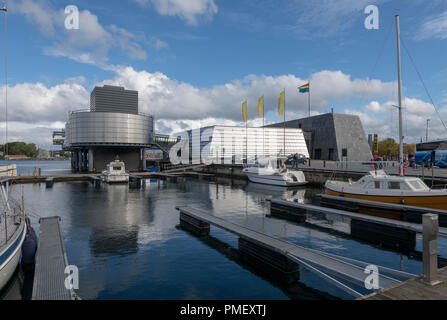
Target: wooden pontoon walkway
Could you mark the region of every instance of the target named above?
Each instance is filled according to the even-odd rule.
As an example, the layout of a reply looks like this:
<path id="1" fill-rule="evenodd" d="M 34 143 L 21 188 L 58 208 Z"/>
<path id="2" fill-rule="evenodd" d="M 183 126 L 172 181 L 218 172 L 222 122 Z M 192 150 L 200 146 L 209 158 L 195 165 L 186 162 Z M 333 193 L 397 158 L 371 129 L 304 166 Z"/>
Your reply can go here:
<path id="1" fill-rule="evenodd" d="M 439 279 L 444 282 L 436 286 L 430 286 L 422 282 L 422 276 L 403 282 L 387 289 L 380 290 L 370 295 L 360 298 L 362 300 L 447 300 L 447 267 L 439 270 L 438 269 Z"/>

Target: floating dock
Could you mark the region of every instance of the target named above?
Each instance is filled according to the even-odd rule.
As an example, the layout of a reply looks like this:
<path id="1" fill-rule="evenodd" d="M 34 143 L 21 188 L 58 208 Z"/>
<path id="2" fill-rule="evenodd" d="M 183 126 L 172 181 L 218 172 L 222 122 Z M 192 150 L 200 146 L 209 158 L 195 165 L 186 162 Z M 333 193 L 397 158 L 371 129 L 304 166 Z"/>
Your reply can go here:
<path id="1" fill-rule="evenodd" d="M 363 295 L 344 284 L 329 275 L 332 274 L 356 284 L 363 286 L 367 275 L 364 268 L 370 264 L 368 263 L 346 258 L 303 247 L 277 239 L 232 223 L 199 210 L 187 207 L 177 207 L 176 209 L 180 211 L 180 221 L 181 225 L 187 225 L 189 230 L 195 228 L 200 235 L 204 235 L 208 234 L 212 225 L 232 233 L 239 237 L 239 250 L 243 253 L 247 253 L 257 261 L 271 265 L 285 273 L 298 272 L 301 265 L 316 273 L 323 278 L 354 296 L 359 297 Z M 396 270 L 378 266 L 379 270 L 379 284 L 380 288 L 385 288 L 394 286 L 399 283 L 401 278 L 409 279 L 415 276 L 411 274 Z"/>
<path id="2" fill-rule="evenodd" d="M 383 245 L 390 248 L 397 249 L 411 250 L 415 247 L 416 241 L 416 234 L 424 232 L 421 224 L 396 220 L 330 208 L 308 204 L 272 199 L 270 207 L 271 215 L 273 216 L 278 215 L 279 217 L 298 222 L 306 222 L 308 216 L 315 215 L 323 215 L 323 217 L 337 216 L 347 218 L 350 223 L 350 233 L 352 237 L 372 243 Z M 447 228 L 439 228 L 439 237 L 447 238 Z"/>
<path id="3" fill-rule="evenodd" d="M 60 217 L 40 218 L 40 227 L 38 248 L 37 251 L 33 287 L 32 300 L 74 300 L 78 299 L 77 295 L 71 290 L 66 289 L 65 284 L 65 280 L 67 276 L 64 272 L 68 264 L 62 235 L 60 227 Z"/>
<path id="4" fill-rule="evenodd" d="M 439 215 L 439 226 L 443 227 L 447 227 L 447 211 L 443 210 L 395 204 L 359 199 L 345 197 L 333 196 L 324 194 L 320 194 L 316 196 L 320 198 L 320 205 L 350 211 L 399 220 L 417 223 L 422 223 L 422 216 L 428 212 Z"/>

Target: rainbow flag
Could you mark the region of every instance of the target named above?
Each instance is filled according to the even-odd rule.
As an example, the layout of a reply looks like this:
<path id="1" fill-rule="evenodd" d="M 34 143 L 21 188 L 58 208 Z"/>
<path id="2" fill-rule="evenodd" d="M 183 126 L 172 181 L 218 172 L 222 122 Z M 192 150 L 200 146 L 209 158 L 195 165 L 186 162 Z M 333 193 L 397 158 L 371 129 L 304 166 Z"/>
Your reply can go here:
<path id="1" fill-rule="evenodd" d="M 310 84 L 309 83 L 302 86 L 298 87 L 300 93 L 303 93 L 310 92 Z"/>

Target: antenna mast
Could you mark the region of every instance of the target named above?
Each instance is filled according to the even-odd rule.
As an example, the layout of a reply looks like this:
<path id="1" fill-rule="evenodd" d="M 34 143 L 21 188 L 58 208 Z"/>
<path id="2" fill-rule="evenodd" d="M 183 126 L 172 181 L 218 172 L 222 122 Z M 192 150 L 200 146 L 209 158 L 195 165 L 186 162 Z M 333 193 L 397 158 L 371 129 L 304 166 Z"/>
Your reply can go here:
<path id="1" fill-rule="evenodd" d="M 5 161 L 8 155 L 8 90 L 7 69 L 7 50 L 6 33 L 7 35 L 6 28 L 7 24 L 6 23 L 6 16 L 7 10 L 6 6 L 5 1 L 2 1 L 2 6 L 0 10 L 4 12 L 4 50 L 5 75 L 5 115 L 6 113 L 5 120 L 5 126 L 6 134 L 5 138 L 4 155 Z"/>
<path id="2" fill-rule="evenodd" d="M 395 15 L 396 22 L 397 42 L 398 76 L 398 99 L 399 121 L 399 160 L 400 176 L 403 176 L 403 138 L 402 111 L 402 87 L 401 70 L 401 66 L 400 43 L 400 34 L 399 19 L 399 15 Z"/>

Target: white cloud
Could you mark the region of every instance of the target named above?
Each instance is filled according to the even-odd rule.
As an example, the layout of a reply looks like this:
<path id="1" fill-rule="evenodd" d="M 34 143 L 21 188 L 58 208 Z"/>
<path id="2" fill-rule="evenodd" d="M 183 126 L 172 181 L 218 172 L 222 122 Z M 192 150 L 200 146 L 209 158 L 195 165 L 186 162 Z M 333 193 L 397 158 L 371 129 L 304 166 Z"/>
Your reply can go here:
<path id="1" fill-rule="evenodd" d="M 280 117 L 275 116 L 277 112 L 277 100 L 280 92 L 285 88 L 287 119 L 307 116 L 307 94 L 298 93 L 297 87 L 307 81 L 293 75 L 274 76 L 258 75 L 250 75 L 238 80 L 208 88 L 198 88 L 188 83 L 176 81 L 161 73 L 151 73 L 145 70 L 139 71 L 129 67 L 120 67 L 115 70 L 115 77 L 96 84 L 100 85 L 107 84 L 124 86 L 125 88 L 139 91 L 139 111 L 155 115 L 157 131 L 167 134 L 191 128 L 215 124 L 234 125 L 244 125 L 241 120 L 241 104 L 244 99 L 248 101 L 249 126 L 260 126 L 262 120 L 257 117 L 257 103 L 259 96 L 264 95 L 266 113 L 270 121 L 282 121 Z M 392 100 L 395 83 L 364 79 L 353 79 L 343 72 L 324 70 L 311 75 L 312 114 L 327 113 L 332 102 L 352 102 L 352 100 L 373 100 L 360 108 L 352 108 L 343 111 L 361 116 L 366 132 L 377 132 L 384 136 L 397 136 L 397 113 Z M 9 88 L 9 108 L 14 111 L 9 114 L 9 121 L 33 125 L 43 122 L 51 123 L 67 121 L 68 111 L 89 108 L 89 91 L 81 85 L 85 81 L 84 77 L 68 78 L 64 83 L 52 86 L 46 86 L 41 83 L 28 83 L 18 84 Z M 406 112 L 404 128 L 409 138 L 418 140 L 425 127 L 425 119 L 431 116 L 433 129 L 432 133 L 442 137 L 446 135 L 435 114 L 432 106 L 424 101 L 406 97 L 404 103 Z M 442 116 L 447 118 L 447 106 L 441 108 Z M 4 86 L 0 91 L 0 102 L 3 98 Z"/>
<path id="2" fill-rule="evenodd" d="M 259 96 L 264 95 L 266 112 L 270 110 L 276 110 L 278 95 L 285 87 L 287 108 L 296 112 L 306 112 L 308 107 L 307 94 L 298 94 L 297 86 L 304 84 L 307 80 L 291 75 L 285 75 L 276 77 L 263 75 L 250 75 L 240 80 L 235 80 L 229 83 L 201 89 L 186 83 L 173 80 L 161 73 L 150 73 L 146 71 L 137 71 L 130 67 L 121 67 L 116 70 L 116 78 L 104 81 L 100 84 L 120 85 L 130 89 L 138 90 L 140 99 L 140 111 L 147 113 L 153 113 L 159 119 L 176 119 L 197 120 L 209 117 L 231 119 L 235 121 L 240 121 L 241 106 L 242 100 L 248 100 L 249 118 L 255 118 L 257 111 L 257 103 Z M 325 70 L 312 75 L 311 83 L 312 99 L 312 109 L 316 111 L 327 108 L 331 101 L 337 101 L 341 102 L 356 98 L 389 98 L 393 94 L 394 82 L 385 83 L 378 80 L 360 79 L 354 79 L 340 71 L 329 71 Z"/>
<path id="3" fill-rule="evenodd" d="M 405 137 L 405 141 L 413 143 L 419 142 L 422 137 L 425 141 L 426 129 L 426 121 L 430 118 L 429 131 L 431 137 L 447 137 L 447 132 L 437 114 L 434 108 L 430 103 L 417 99 L 405 97 L 403 103 L 403 132 Z M 395 106 L 396 102 L 392 101 L 381 103 L 373 101 L 359 110 L 345 109 L 343 113 L 356 114 L 361 118 L 366 133 L 378 133 L 381 138 L 388 137 L 392 137 L 397 140 L 399 136 L 398 131 L 399 126 L 398 117 L 398 110 Z M 447 105 L 440 108 L 441 117 L 447 119 Z"/>
<path id="4" fill-rule="evenodd" d="M 83 78 L 72 78 L 62 84 L 59 84 L 51 87 L 47 87 L 41 83 L 28 83 L 18 84 L 8 89 L 8 119 L 12 121 L 28 123 L 36 123 L 40 121 L 65 121 L 70 110 L 84 109 L 89 107 L 89 94 L 85 88 L 79 84 Z M 0 101 L 4 101 L 4 86 L 2 86 L 0 93 Z M 1 113 L 4 114 L 4 109 Z"/>
<path id="5" fill-rule="evenodd" d="M 147 54 L 140 44 L 143 42 L 152 43 L 146 40 L 142 34 L 137 35 L 127 30 L 114 25 L 104 26 L 100 23 L 98 17 L 88 10 L 80 10 L 79 15 L 79 30 L 67 30 L 64 25 L 66 16 L 63 8 L 57 9 L 50 5 L 49 1 L 41 0 L 22 0 L 12 5 L 12 12 L 24 15 L 28 20 L 37 25 L 40 31 L 46 36 L 52 39 L 52 44 L 48 47 L 44 48 L 44 53 L 58 57 L 66 57 L 79 62 L 97 65 L 107 69 L 109 51 L 114 48 L 120 48 L 123 53 L 134 59 L 146 60 Z M 153 46 L 158 48 L 164 43 L 154 43 Z"/>
<path id="6" fill-rule="evenodd" d="M 218 13 L 218 8 L 214 0 L 187 0 L 189 1 L 181 0 L 135 0 L 133 1 L 141 5 L 147 5 L 151 3 L 159 14 L 164 15 L 173 16 L 177 16 L 184 20 L 188 24 L 195 26 L 198 24 L 199 17 L 203 17 L 208 20 L 212 19 L 214 15 Z"/>
<path id="7" fill-rule="evenodd" d="M 447 11 L 445 11 L 438 15 L 432 17 L 423 23 L 420 29 L 416 35 L 416 39 L 421 40 L 429 39 L 430 38 L 439 39 L 444 40 L 442 39 L 447 39 Z"/>
<path id="8" fill-rule="evenodd" d="M 52 135 L 53 131 L 58 130 L 64 128 L 65 123 L 59 122 L 40 122 L 36 123 L 12 122 L 8 122 L 8 142 L 19 142 L 33 143 L 40 148 L 48 150 L 58 150 L 61 148 L 52 145 Z M 0 132 L 5 133 L 5 126 L 3 121 L 0 125 Z M 0 142 L 2 145 L 5 141 L 5 136 L 6 135 L 2 134 L 2 139 Z"/>

